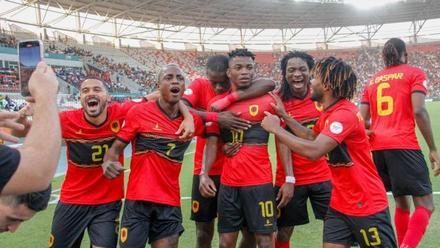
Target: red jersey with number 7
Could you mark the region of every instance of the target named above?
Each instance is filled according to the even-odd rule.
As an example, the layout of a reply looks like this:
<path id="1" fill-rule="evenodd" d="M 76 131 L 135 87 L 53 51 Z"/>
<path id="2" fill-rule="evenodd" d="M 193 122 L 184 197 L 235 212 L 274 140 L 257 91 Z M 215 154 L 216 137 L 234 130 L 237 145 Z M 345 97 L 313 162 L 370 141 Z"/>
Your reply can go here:
<path id="1" fill-rule="evenodd" d="M 420 148 L 415 131 L 415 123 L 411 98 L 412 93 L 419 92 L 423 94 L 427 94 L 426 83 L 426 77 L 423 71 L 418 68 L 405 64 L 384 69 L 374 76 L 366 87 L 362 98 L 361 103 L 369 105 L 371 120 L 370 129 L 374 132 L 370 137 L 370 141 L 372 150 L 400 149 L 414 149 L 419 150 Z"/>

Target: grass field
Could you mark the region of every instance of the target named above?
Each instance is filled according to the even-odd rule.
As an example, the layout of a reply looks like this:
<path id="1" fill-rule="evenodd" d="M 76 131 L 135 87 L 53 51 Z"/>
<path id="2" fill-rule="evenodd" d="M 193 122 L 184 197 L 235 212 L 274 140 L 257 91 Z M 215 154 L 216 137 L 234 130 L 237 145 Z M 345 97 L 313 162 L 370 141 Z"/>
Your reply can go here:
<path id="1" fill-rule="evenodd" d="M 0 235 L 0 248 L 7 248 L 42 247 L 47 247 L 51 223 L 55 205 L 50 205 L 48 210 L 38 214 L 31 220 L 23 224 L 16 233 L 12 234 L 9 233 Z M 311 223 L 307 225 L 297 227 L 291 240 L 292 247 L 322 247 L 322 222 L 311 219 Z M 182 210 L 184 218 L 185 233 L 181 236 L 179 247 L 195 247 L 195 230 L 194 223 L 189 220 L 190 208 L 190 200 L 182 199 Z M 192 167 L 194 144 L 188 149 L 180 178 L 181 186 L 181 193 L 182 197 L 189 197 L 191 192 L 192 171 Z M 422 248 L 435 248 L 440 247 L 440 244 L 436 236 L 440 231 L 440 212 L 434 212 L 430 221 L 430 225 L 420 246 Z M 435 139 L 438 146 L 440 146 L 440 102 L 434 102 L 426 104 L 430 113 L 432 126 L 435 133 Z M 434 191 L 440 191 L 440 177 L 431 177 Z M 58 189 L 62 181 L 62 177 L 54 178 L 53 185 L 53 189 Z M 89 242 L 86 234 L 81 247 L 89 247 Z M 218 246 L 218 237 L 216 233 L 213 244 L 213 248 Z M 392 198 L 389 198 L 391 207 L 391 216 L 394 212 L 394 210 Z M 428 154 L 423 139 L 420 139 L 423 146 L 424 154 Z M 434 195 L 435 202 L 440 202 L 440 195 Z M 273 143 L 271 146 L 271 154 L 274 154 Z"/>

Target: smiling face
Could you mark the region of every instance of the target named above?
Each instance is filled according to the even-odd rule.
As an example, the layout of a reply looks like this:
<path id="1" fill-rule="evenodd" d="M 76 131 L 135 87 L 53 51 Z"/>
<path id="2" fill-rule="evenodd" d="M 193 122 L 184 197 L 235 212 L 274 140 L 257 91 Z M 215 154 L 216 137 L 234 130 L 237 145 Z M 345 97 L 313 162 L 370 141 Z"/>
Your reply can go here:
<path id="1" fill-rule="evenodd" d="M 234 84 L 237 89 L 244 89 L 248 88 L 251 84 L 255 73 L 255 65 L 252 57 L 238 56 L 232 58 L 229 63 L 229 67 L 227 71 L 227 75 L 232 83 Z"/>
<path id="2" fill-rule="evenodd" d="M 162 99 L 166 102 L 174 104 L 179 102 L 185 90 L 185 80 L 184 75 L 182 71 L 178 66 L 174 65 L 168 65 L 164 68 L 163 68 L 159 75 L 159 90 Z"/>
<path id="3" fill-rule="evenodd" d="M 95 79 L 88 79 L 83 81 L 80 87 L 80 101 L 86 115 L 90 117 L 97 117 L 104 113 L 107 107 L 110 97 L 102 81 Z"/>
<path id="4" fill-rule="evenodd" d="M 286 68 L 286 79 L 294 95 L 298 97 L 302 97 L 306 94 L 308 86 L 310 82 L 309 76 L 310 74 L 310 69 L 307 64 L 304 60 L 298 57 L 295 57 L 288 60 Z"/>

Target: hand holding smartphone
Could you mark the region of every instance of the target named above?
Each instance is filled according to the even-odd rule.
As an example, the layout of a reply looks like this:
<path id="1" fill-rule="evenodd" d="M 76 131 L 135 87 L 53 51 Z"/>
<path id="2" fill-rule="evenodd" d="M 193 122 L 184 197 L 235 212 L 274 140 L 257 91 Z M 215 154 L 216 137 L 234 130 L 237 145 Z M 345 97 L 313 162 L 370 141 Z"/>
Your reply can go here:
<path id="1" fill-rule="evenodd" d="M 25 40 L 18 43 L 19 68 L 19 77 L 20 83 L 21 95 L 25 97 L 31 96 L 29 89 L 29 80 L 32 74 L 35 70 L 39 62 L 42 61 L 44 52 L 43 45 L 42 41 L 38 40 Z"/>

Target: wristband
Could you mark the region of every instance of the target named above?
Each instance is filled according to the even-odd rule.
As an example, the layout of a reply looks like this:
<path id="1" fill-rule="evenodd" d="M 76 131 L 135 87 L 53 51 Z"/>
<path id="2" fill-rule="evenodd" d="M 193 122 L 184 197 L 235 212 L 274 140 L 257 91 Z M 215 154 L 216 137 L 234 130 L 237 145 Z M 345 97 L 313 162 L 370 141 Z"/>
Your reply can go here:
<path id="1" fill-rule="evenodd" d="M 206 120 L 204 121 L 209 122 L 218 122 L 218 113 L 212 112 L 206 112 L 205 115 L 206 119 L 205 117 Z"/>
<path id="2" fill-rule="evenodd" d="M 286 176 L 285 178 L 285 182 L 288 183 L 290 183 L 295 184 L 296 180 L 294 176 Z"/>

